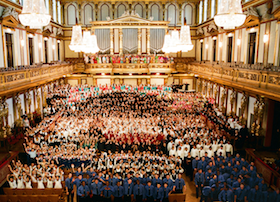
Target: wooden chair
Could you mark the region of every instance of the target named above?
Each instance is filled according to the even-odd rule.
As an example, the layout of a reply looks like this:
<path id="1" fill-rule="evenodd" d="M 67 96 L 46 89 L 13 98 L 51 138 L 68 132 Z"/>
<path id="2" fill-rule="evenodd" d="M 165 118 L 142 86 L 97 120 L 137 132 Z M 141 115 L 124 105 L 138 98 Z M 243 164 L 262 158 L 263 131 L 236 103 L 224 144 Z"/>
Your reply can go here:
<path id="1" fill-rule="evenodd" d="M 26 195 L 30 195 L 28 196 L 33 195 L 37 195 L 33 192 L 36 192 L 32 189 L 25 189 L 25 191 Z"/>
<path id="2" fill-rule="evenodd" d="M 39 195 L 38 197 L 41 202 L 48 202 L 48 195 Z"/>
<path id="3" fill-rule="evenodd" d="M 57 195 L 61 196 L 63 192 L 63 189 L 53 189 L 52 191 L 52 195 Z"/>
<path id="4" fill-rule="evenodd" d="M 36 195 L 45 195 L 45 189 L 34 189 L 35 196 Z"/>
<path id="5" fill-rule="evenodd" d="M 0 201 L 3 202 L 7 202 L 8 200 L 8 196 L 6 195 L 0 195 Z"/>
<path id="6" fill-rule="evenodd" d="M 58 202 L 59 200 L 59 195 L 48 195 L 47 197 L 48 201 L 46 202 Z"/>
<path id="7" fill-rule="evenodd" d="M 36 202 L 40 201 L 38 195 L 30 195 L 28 196 L 30 201 L 31 202 Z"/>
<path id="8" fill-rule="evenodd" d="M 8 195 L 17 195 L 17 189 L 5 188 L 3 188 L 5 194 Z"/>
<path id="9" fill-rule="evenodd" d="M 16 195 L 27 195 L 25 189 L 16 189 Z"/>
<path id="10" fill-rule="evenodd" d="M 18 195 L 18 200 L 19 198 L 20 202 L 31 202 L 30 198 L 28 197 L 30 196 L 24 195 Z"/>
<path id="11" fill-rule="evenodd" d="M 44 190 L 46 196 L 47 195 L 52 195 L 53 191 L 53 189 L 51 188 L 47 188 Z"/>

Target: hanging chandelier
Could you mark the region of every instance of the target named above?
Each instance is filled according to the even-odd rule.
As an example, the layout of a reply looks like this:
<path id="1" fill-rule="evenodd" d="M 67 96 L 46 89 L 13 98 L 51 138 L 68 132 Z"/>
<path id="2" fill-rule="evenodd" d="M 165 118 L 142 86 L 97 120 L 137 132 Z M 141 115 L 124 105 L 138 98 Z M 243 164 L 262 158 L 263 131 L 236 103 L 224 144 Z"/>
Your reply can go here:
<path id="1" fill-rule="evenodd" d="M 98 46 L 97 41 L 96 35 L 93 34 L 92 36 L 90 33 L 90 31 L 85 31 L 83 35 L 83 44 L 81 50 L 82 52 L 86 53 L 90 53 L 94 54 L 98 52 L 100 51 L 98 50 L 100 50 Z"/>
<path id="2" fill-rule="evenodd" d="M 186 17 L 184 20 L 184 25 L 181 26 L 180 38 L 180 42 L 179 49 L 183 52 L 187 52 L 193 49 L 193 45 L 191 41 L 190 29 L 190 25 L 189 27 L 186 22 Z"/>
<path id="3" fill-rule="evenodd" d="M 40 29 L 44 26 L 46 26 L 50 23 L 51 17 L 47 12 L 45 7 L 45 3 L 44 0 L 24 0 L 22 12 L 23 13 L 19 14 L 19 19 L 22 25 L 26 26 L 30 26 L 30 28 L 35 29 Z"/>
<path id="4" fill-rule="evenodd" d="M 247 15 L 243 14 L 242 9 L 241 0 L 221 0 L 221 3 L 220 3 L 217 15 L 214 16 L 214 20 L 217 26 L 222 27 L 225 29 L 233 29 L 236 27 L 240 26 L 245 22 L 246 16 Z"/>
<path id="5" fill-rule="evenodd" d="M 180 47 L 178 46 L 180 46 L 179 31 L 175 30 L 177 29 L 175 27 L 174 29 L 171 33 L 171 39 L 169 48 L 171 53 L 175 53 L 179 51 L 180 51 Z"/>
<path id="6" fill-rule="evenodd" d="M 77 52 L 80 52 L 82 48 L 83 44 L 83 39 L 81 26 L 77 24 L 77 19 L 76 21 L 76 25 L 72 27 L 72 33 L 71 42 L 69 46 L 70 50 Z"/>
<path id="7" fill-rule="evenodd" d="M 166 53 L 170 53 L 170 47 L 171 37 L 168 30 L 167 29 L 167 33 L 165 35 L 164 40 L 164 44 L 162 48 L 162 51 Z"/>

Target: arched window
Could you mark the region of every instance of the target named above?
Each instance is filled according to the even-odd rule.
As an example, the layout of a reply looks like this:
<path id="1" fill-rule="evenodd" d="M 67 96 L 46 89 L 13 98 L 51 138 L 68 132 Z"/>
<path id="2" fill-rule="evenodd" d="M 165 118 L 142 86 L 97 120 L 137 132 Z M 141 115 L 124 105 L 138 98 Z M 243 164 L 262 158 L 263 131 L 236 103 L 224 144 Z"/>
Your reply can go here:
<path id="1" fill-rule="evenodd" d="M 215 4 L 216 0 L 211 0 L 211 18 L 213 18 L 216 13 L 215 12 L 215 7 L 216 5 Z"/>
<path id="2" fill-rule="evenodd" d="M 159 21 L 160 19 L 160 8 L 157 4 L 153 4 L 151 7 L 151 12 L 150 16 L 152 16 L 154 21 Z"/>
<path id="3" fill-rule="evenodd" d="M 168 25 L 176 25 L 176 6 L 174 4 L 170 4 L 169 6 L 168 4 L 167 11 L 167 20 L 170 20 L 170 24 Z"/>
<path id="4" fill-rule="evenodd" d="M 208 20 L 207 19 L 207 0 L 204 0 L 204 21 Z"/>
<path id="5" fill-rule="evenodd" d="M 188 5 L 185 5 L 183 12 L 184 10 L 184 18 L 183 17 L 182 20 L 182 25 L 184 21 L 184 19 L 185 17 L 187 21 L 188 26 L 189 25 L 192 25 L 193 23 L 193 8 L 190 4 L 186 4 Z"/>
<path id="6" fill-rule="evenodd" d="M 199 6 L 199 24 L 202 23 L 202 3 L 204 2 L 200 1 Z"/>
<path id="7" fill-rule="evenodd" d="M 93 17 L 93 8 L 90 4 L 86 4 L 84 7 L 84 23 L 85 25 L 89 25 L 92 20 L 94 20 Z"/>
<path id="8" fill-rule="evenodd" d="M 126 10 L 126 8 L 124 4 L 120 4 L 119 6 L 118 4 L 117 11 L 117 18 L 121 17 L 121 16 Z"/>
<path id="9" fill-rule="evenodd" d="M 109 8 L 110 7 L 106 4 L 103 4 L 100 9 L 100 20 L 102 21 L 106 21 L 107 19 L 105 18 L 110 17 Z"/>
<path id="10" fill-rule="evenodd" d="M 138 4 L 135 5 L 134 9 L 137 14 L 139 14 L 140 17 L 143 17 L 143 6 L 142 5 L 138 3 Z"/>
<path id="11" fill-rule="evenodd" d="M 70 4 L 67 8 L 67 24 L 70 25 L 75 25 L 76 23 L 76 7 L 72 4 Z"/>

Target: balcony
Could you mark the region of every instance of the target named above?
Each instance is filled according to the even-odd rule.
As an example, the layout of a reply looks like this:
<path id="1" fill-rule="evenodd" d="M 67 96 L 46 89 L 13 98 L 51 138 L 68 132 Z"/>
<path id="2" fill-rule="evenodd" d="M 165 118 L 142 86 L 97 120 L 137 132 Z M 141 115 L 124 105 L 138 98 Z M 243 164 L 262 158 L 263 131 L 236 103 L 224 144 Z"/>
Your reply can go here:
<path id="1" fill-rule="evenodd" d="M 2 94 L 6 94 L 10 93 L 14 91 L 23 90 L 24 88 L 36 86 L 42 83 L 57 79 L 73 71 L 73 65 L 68 63 L 63 63 L 59 64 L 48 65 L 27 66 L 23 66 L 15 68 L 11 68 L 7 69 L 1 68 L 0 77 L 0 95 Z"/>

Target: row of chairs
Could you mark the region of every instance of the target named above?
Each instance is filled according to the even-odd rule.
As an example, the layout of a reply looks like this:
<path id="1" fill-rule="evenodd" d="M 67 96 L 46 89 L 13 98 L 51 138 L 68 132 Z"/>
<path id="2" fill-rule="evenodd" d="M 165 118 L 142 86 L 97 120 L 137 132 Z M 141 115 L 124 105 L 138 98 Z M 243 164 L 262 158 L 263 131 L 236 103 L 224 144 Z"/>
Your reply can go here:
<path id="1" fill-rule="evenodd" d="M 53 188 L 39 189 L 35 188 L 31 189 L 19 189 L 3 188 L 4 193 L 9 196 L 20 195 L 38 195 L 42 196 L 43 195 L 56 195 L 61 196 L 63 193 L 63 189 L 51 189 Z"/>
<path id="2" fill-rule="evenodd" d="M 59 195 L 0 195 L 0 201 L 3 202 L 56 202 L 60 201 L 60 199 Z"/>

